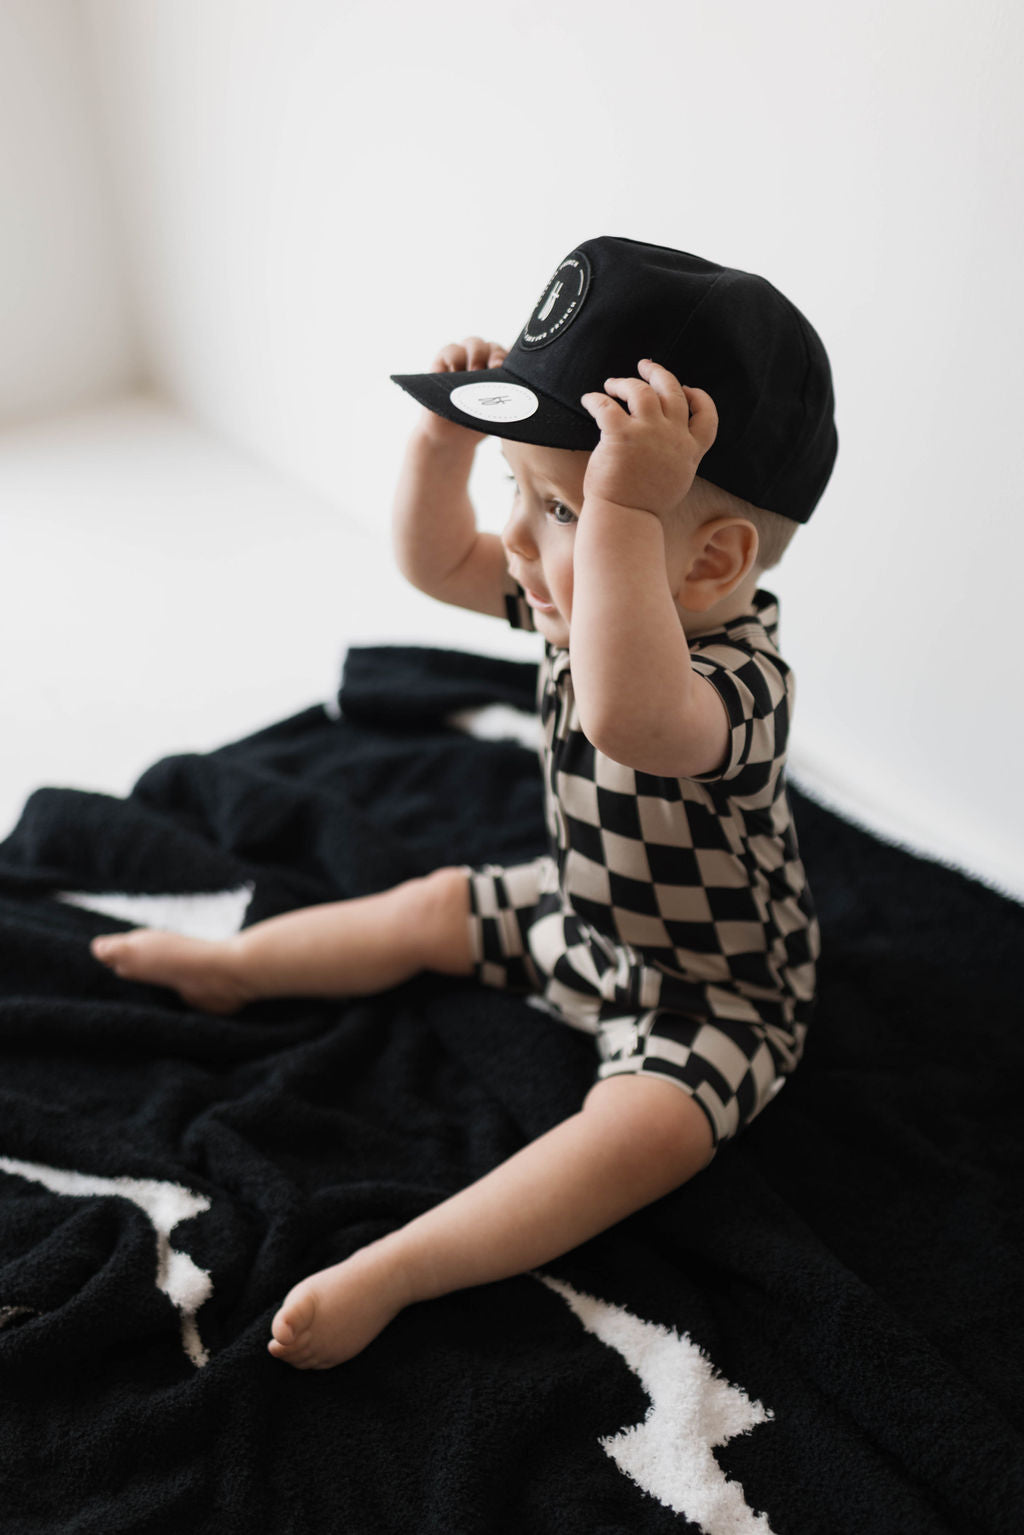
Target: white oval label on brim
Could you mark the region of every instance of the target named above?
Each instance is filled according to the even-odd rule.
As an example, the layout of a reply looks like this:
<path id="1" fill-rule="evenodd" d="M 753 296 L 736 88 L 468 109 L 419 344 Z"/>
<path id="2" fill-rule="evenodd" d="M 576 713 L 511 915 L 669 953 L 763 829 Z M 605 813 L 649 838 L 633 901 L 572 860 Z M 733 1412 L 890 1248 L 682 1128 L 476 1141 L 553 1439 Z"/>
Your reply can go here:
<path id="1" fill-rule="evenodd" d="M 526 419 L 536 413 L 540 403 L 538 396 L 526 386 L 495 381 L 461 385 L 451 391 L 450 400 L 460 411 L 477 419 L 498 422 L 512 422 Z"/>

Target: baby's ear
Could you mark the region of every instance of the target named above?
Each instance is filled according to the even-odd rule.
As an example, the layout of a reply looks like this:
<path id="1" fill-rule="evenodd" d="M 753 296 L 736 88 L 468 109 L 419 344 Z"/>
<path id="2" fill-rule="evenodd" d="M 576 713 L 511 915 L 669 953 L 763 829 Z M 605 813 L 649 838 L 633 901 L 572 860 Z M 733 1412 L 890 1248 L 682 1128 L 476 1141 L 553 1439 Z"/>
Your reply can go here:
<path id="1" fill-rule="evenodd" d="M 697 612 L 706 611 L 731 594 L 755 565 L 759 544 L 758 532 L 753 523 L 745 518 L 718 518 L 703 524 L 694 531 L 689 541 L 689 558 L 678 590 L 675 594 L 677 602 L 686 609 Z"/>

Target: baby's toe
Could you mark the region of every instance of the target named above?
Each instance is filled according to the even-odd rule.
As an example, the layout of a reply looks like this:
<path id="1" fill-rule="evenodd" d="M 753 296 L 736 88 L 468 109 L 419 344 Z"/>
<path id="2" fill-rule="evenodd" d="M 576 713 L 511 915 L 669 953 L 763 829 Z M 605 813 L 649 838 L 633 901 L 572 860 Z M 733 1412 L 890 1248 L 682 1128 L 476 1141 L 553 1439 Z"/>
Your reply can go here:
<path id="1" fill-rule="evenodd" d="M 271 1326 L 272 1343 L 280 1349 L 287 1350 L 293 1349 L 296 1344 L 296 1334 L 293 1328 L 281 1318 L 280 1313 L 273 1319 Z"/>
<path id="2" fill-rule="evenodd" d="M 307 1341 L 303 1341 L 292 1347 L 285 1346 L 273 1338 L 268 1345 L 268 1351 L 273 1357 L 298 1369 L 304 1369 L 316 1367 L 314 1362 L 315 1356 L 312 1347 Z"/>
<path id="3" fill-rule="evenodd" d="M 272 1321 L 271 1330 L 275 1338 L 292 1350 L 301 1344 L 304 1336 L 310 1332 L 316 1316 L 316 1297 L 312 1290 L 300 1285 L 288 1295 Z"/>
<path id="4" fill-rule="evenodd" d="M 123 935 L 103 935 L 93 939 L 90 946 L 91 951 L 96 958 L 106 962 L 114 960 L 120 951 L 123 941 Z"/>

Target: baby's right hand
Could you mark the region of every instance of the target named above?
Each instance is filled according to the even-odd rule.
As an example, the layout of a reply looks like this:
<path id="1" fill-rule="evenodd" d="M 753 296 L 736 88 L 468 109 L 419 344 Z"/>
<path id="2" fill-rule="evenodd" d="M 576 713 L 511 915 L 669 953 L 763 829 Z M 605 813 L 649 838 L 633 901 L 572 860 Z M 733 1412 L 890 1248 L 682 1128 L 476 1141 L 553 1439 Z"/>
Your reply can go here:
<path id="1" fill-rule="evenodd" d="M 435 356 L 430 372 L 457 372 L 485 370 L 501 366 L 507 355 L 507 349 L 497 343 L 487 341 L 477 336 L 471 336 L 462 341 L 448 344 Z M 476 444 L 486 435 L 449 420 L 430 410 L 424 410 L 421 420 L 421 429 L 426 436 L 439 443 L 470 442 Z"/>

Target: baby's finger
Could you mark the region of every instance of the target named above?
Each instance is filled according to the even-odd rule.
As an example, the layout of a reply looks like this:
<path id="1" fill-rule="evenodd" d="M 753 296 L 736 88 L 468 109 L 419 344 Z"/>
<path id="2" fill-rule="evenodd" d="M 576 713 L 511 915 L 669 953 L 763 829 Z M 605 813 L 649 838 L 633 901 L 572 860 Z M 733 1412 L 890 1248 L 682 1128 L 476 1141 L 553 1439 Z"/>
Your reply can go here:
<path id="1" fill-rule="evenodd" d="M 489 368 L 495 368 L 501 366 L 506 359 L 508 354 L 507 349 L 500 345 L 492 343 L 488 360 L 486 366 Z"/>
<path id="2" fill-rule="evenodd" d="M 435 357 L 431 365 L 431 371 L 441 372 L 454 371 L 463 371 L 465 367 L 465 348 L 459 343 L 451 343 L 440 351 Z"/>
<path id="3" fill-rule="evenodd" d="M 464 341 L 450 343 L 441 350 L 434 359 L 431 371 L 446 372 L 458 372 L 486 366 L 486 362 L 473 362 L 470 358 L 488 355 L 489 344 L 478 337 L 468 337 Z"/>
<path id="4" fill-rule="evenodd" d="M 629 420 L 628 414 L 617 401 L 601 391 L 593 391 L 581 396 L 581 404 L 595 420 L 603 432 Z"/>
<path id="5" fill-rule="evenodd" d="M 704 390 L 688 386 L 681 386 L 690 412 L 689 430 L 703 454 L 711 447 L 717 434 L 719 419 L 717 409 L 711 396 Z"/>
<path id="6" fill-rule="evenodd" d="M 677 405 L 681 408 L 687 408 L 685 392 L 677 377 L 670 370 L 648 358 L 638 362 L 638 372 L 656 393 L 666 406 L 671 407 Z"/>
<path id="7" fill-rule="evenodd" d="M 466 368 L 470 371 L 480 371 L 495 365 L 490 360 L 495 351 L 502 351 L 499 344 L 474 336 L 466 339 L 464 343 L 466 351 Z"/>
<path id="8" fill-rule="evenodd" d="M 632 416 L 641 416 L 660 409 L 657 396 L 640 377 L 610 378 L 605 381 L 605 392 L 622 401 Z"/>

